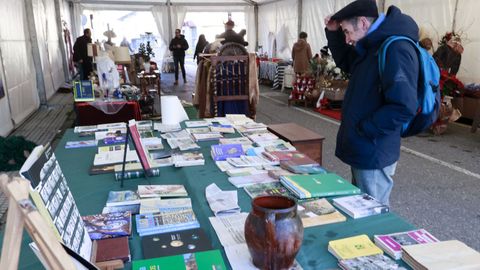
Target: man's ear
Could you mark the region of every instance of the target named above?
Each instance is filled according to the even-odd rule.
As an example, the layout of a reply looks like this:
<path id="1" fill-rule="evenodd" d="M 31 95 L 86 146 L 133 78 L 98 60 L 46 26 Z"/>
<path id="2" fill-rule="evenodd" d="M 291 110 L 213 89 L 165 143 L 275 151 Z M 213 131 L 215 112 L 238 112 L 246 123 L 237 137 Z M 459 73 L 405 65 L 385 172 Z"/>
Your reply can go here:
<path id="1" fill-rule="evenodd" d="M 364 16 L 360 16 L 358 22 L 359 20 L 360 26 L 360 28 L 365 31 L 369 31 L 368 30 L 371 25 L 370 21 L 365 17 Z"/>

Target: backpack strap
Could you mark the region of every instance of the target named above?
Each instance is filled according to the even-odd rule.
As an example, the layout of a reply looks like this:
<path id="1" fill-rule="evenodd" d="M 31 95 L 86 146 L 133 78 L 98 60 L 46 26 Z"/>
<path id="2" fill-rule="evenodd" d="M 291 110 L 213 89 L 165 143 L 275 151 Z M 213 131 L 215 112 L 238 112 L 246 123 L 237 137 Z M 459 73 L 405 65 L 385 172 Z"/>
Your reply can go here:
<path id="1" fill-rule="evenodd" d="M 391 43 L 398 40 L 406 40 L 413 44 L 418 53 L 418 45 L 416 42 L 409 38 L 405 36 L 390 36 L 381 44 L 378 55 L 379 57 L 378 61 L 380 78 L 382 78 L 385 67 L 387 50 Z"/>

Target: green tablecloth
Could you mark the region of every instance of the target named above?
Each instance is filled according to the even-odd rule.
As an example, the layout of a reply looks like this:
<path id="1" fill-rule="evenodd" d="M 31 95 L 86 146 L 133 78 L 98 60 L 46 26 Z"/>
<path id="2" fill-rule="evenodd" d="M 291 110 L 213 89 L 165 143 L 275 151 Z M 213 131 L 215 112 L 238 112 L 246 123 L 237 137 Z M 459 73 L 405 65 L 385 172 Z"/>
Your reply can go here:
<path id="1" fill-rule="evenodd" d="M 327 245 L 330 240 L 362 234 L 366 234 L 371 237 L 375 234 L 384 234 L 414 229 L 412 225 L 393 213 L 379 215 L 355 220 L 348 218 L 346 222 L 320 226 L 305 229 L 303 244 L 297 258 L 304 269 L 328 269 L 337 268 L 337 260 L 327 250 Z M 70 129 L 66 133 L 58 145 L 55 153 L 69 185 L 81 214 L 86 215 L 101 213 L 106 201 L 108 192 L 112 190 L 121 190 L 120 183 L 114 180 L 113 174 L 108 174 L 89 176 L 88 172 L 98 148 L 65 149 L 65 142 L 79 140 L 87 138 L 80 138 Z M 161 176 L 150 178 L 151 184 L 184 184 L 193 203 L 193 208 L 202 227 L 211 240 L 214 248 L 223 249 L 208 219 L 213 214 L 208 205 L 205 195 L 205 187 L 212 183 L 216 183 L 222 190 L 234 190 L 234 186 L 228 182 L 227 175 L 219 170 L 210 156 L 210 146 L 212 142 L 200 143 L 205 160 L 205 166 L 199 166 L 179 168 L 169 167 L 162 168 Z M 28 246 L 30 238 L 24 233 L 19 269 L 40 269 L 40 263 Z M 141 241 L 133 224 L 133 235 L 129 241 L 132 260 L 142 259 Z M 251 199 L 242 188 L 238 192 L 240 206 L 243 212 L 249 212 L 251 208 Z M 123 190 L 137 190 L 137 185 L 148 183 L 144 178 L 126 180 Z M 130 264 L 126 264 L 125 269 L 130 269 Z"/>

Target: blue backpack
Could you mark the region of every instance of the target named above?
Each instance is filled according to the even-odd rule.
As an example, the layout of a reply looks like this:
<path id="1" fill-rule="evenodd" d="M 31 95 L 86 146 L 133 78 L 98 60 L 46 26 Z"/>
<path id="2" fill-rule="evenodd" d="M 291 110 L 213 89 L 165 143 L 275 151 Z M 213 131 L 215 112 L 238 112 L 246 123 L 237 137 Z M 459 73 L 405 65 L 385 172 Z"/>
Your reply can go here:
<path id="1" fill-rule="evenodd" d="M 391 43 L 397 40 L 406 40 L 412 43 L 418 52 L 419 57 L 420 69 L 419 79 L 417 91 L 417 101 L 418 103 L 416 115 L 408 122 L 403 125 L 401 131 L 401 136 L 404 137 L 412 136 L 420 133 L 429 128 L 438 118 L 440 107 L 440 93 L 439 89 L 440 73 L 438 66 L 432 56 L 424 49 L 411 39 L 403 36 L 391 36 L 383 42 L 379 50 L 379 67 L 380 79 L 382 77 L 385 66 L 386 54 L 388 48 Z"/>

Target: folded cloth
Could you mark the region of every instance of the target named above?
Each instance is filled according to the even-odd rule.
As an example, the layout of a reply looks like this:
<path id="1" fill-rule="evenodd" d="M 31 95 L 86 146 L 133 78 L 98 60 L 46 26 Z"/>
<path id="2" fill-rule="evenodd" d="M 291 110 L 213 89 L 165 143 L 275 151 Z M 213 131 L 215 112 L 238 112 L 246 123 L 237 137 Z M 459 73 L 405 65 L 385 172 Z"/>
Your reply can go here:
<path id="1" fill-rule="evenodd" d="M 205 191 L 207 200 L 212 211 L 214 212 L 215 216 L 222 216 L 231 214 L 240 213 L 241 210 L 238 204 L 237 190 L 229 191 L 222 191 L 217 185 L 213 183 L 206 187 Z"/>

